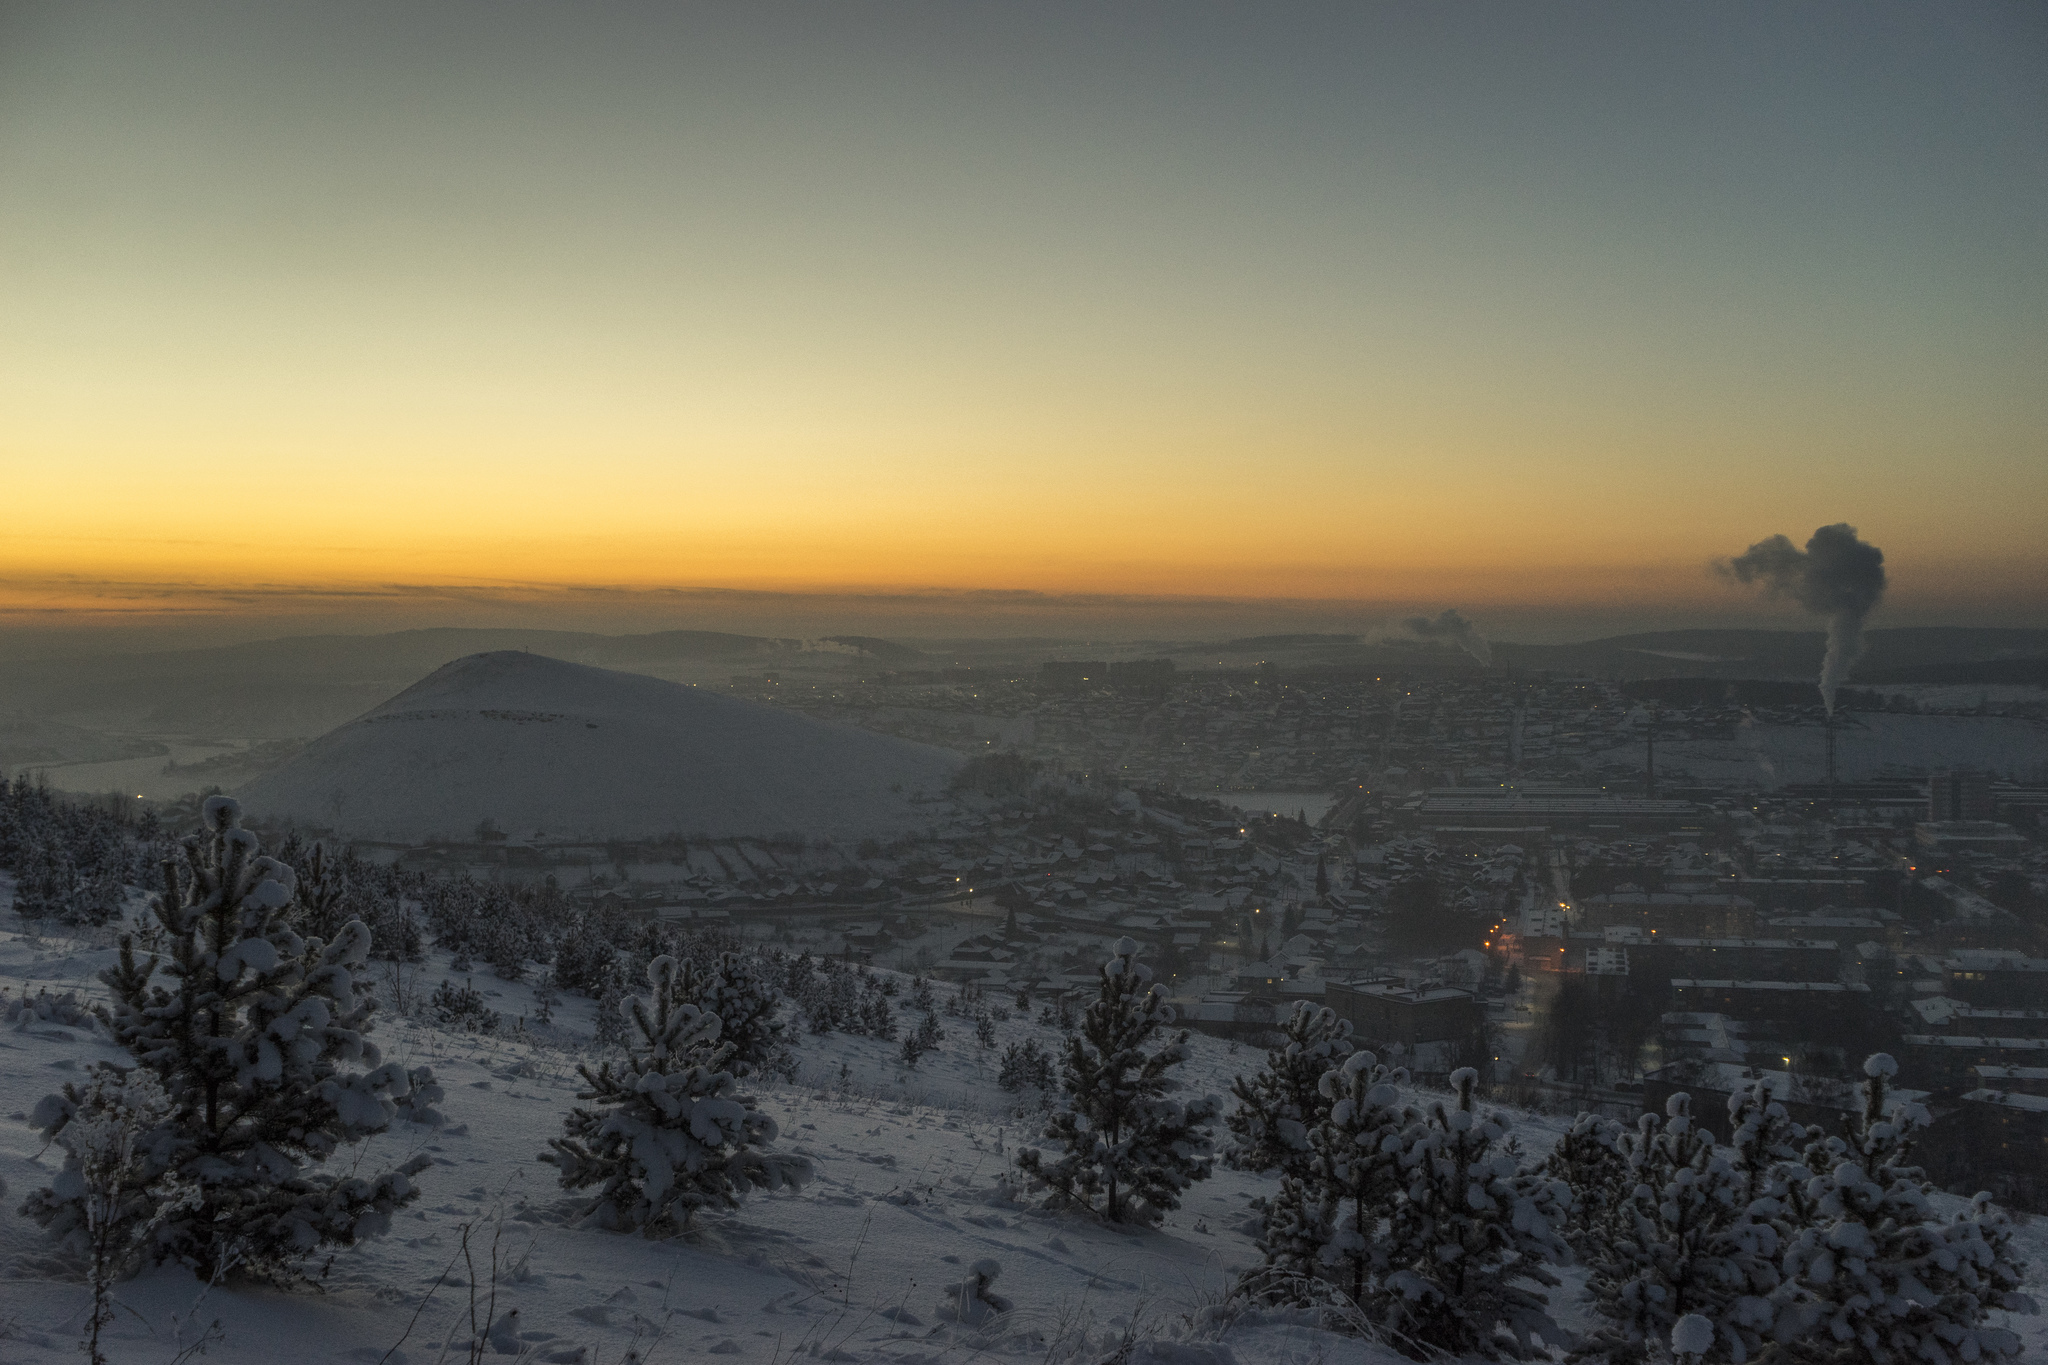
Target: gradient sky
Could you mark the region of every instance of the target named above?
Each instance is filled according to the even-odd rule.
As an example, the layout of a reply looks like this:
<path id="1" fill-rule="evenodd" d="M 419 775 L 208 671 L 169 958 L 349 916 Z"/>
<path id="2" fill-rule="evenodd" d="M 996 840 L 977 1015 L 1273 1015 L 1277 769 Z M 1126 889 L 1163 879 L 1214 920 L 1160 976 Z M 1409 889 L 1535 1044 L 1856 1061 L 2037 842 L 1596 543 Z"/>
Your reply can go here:
<path id="1" fill-rule="evenodd" d="M 844 588 L 890 586 L 1492 604 L 1631 602 L 1656 611 L 1734 609 L 1704 565 L 1765 536 L 1847 519 L 1889 554 L 1899 617 L 2048 617 L 2048 12 L 2035 4 L 832 5 L 466 4 L 0 5 L 0 608 L 89 607 L 141 584 L 205 595 L 225 584 Z"/>

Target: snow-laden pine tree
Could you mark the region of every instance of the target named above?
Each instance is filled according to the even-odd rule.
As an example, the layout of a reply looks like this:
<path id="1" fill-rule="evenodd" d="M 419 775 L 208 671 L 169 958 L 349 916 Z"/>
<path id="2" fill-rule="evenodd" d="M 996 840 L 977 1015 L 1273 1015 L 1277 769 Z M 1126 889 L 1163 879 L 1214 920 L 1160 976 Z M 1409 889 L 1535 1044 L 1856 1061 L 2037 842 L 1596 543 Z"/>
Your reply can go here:
<path id="1" fill-rule="evenodd" d="M 1243 1274 L 1237 1290 L 1269 1302 L 1306 1304 L 1316 1302 L 1315 1286 L 1323 1278 L 1322 1253 L 1329 1238 L 1322 1200 L 1309 1180 L 1282 1173 L 1278 1193 L 1264 1206 L 1261 1232 L 1256 1242 L 1263 1254 L 1263 1264 Z"/>
<path id="2" fill-rule="evenodd" d="M 1323 1077 L 1352 1052 L 1351 1025 L 1332 1010 L 1298 1001 L 1283 1028 L 1284 1042 L 1268 1052 L 1266 1068 L 1250 1077 L 1237 1076 L 1231 1088 L 1239 1103 L 1225 1120 L 1234 1140 L 1224 1159 L 1237 1169 L 1260 1171 L 1275 1170 L 1306 1179 L 1315 1159 L 1309 1136 L 1327 1115 L 1331 1102 L 1320 1089 Z"/>
<path id="3" fill-rule="evenodd" d="M 1690 1115 L 1690 1095 L 1678 1094 L 1669 1099 L 1664 1120 L 1647 1114 L 1615 1143 L 1623 1171 L 1618 1193 L 1584 1242 L 1589 1295 L 1607 1323 L 1577 1354 L 1631 1362 L 1643 1359 L 1687 1315 L 1698 1315 L 1714 1326 L 1714 1339 L 1700 1352 L 1713 1360 L 1746 1361 L 1759 1351 L 1776 1314 L 1770 1295 L 1779 1287 L 1780 1228 L 1754 1202 L 1742 1167 Z"/>
<path id="4" fill-rule="evenodd" d="M 759 1073 L 793 1075 L 795 1064 L 789 1032 L 779 1018 L 782 995 L 760 966 L 758 959 L 729 950 L 718 954 L 704 969 L 694 1002 L 720 1019 L 720 1040 L 732 1048 L 731 1066 L 737 1077 Z"/>
<path id="5" fill-rule="evenodd" d="M 811 972 L 802 975 L 793 992 L 808 1027 L 813 1034 L 826 1035 L 842 1029 L 850 1031 L 858 1013 L 857 993 L 851 975 L 827 957 Z"/>
<path id="6" fill-rule="evenodd" d="M 1796 1193 L 1804 1221 L 1784 1248 L 1777 1319 L 1772 1332 L 1775 1356 L 1830 1365 L 1972 1362 L 2017 1356 L 2022 1346 L 2017 1333 L 1991 1319 L 1999 1311 L 2032 1313 L 2035 1304 L 2019 1291 L 2025 1266 L 2017 1258 L 2007 1217 L 1982 1194 L 1953 1218 L 1941 1219 L 1930 1198 L 1931 1187 L 1919 1169 L 1908 1164 L 1914 1135 L 1928 1120 L 1922 1105 L 1888 1100 L 1887 1083 L 1897 1072 L 1897 1062 L 1881 1052 L 1867 1059 L 1859 1092 L 1864 1107 L 1845 1135 L 1811 1141 L 1802 1157 L 1805 1179 Z"/>
<path id="7" fill-rule="evenodd" d="M 1159 1038 L 1176 1020 L 1144 965 L 1136 960 L 1137 943 L 1123 937 L 1101 971 L 1098 999 L 1087 1008 L 1077 1033 L 1069 1037 L 1062 1079 L 1064 1098 L 1043 1132 L 1055 1152 L 1026 1148 L 1016 1164 L 1037 1189 L 1045 1189 L 1048 1208 L 1083 1208 L 1113 1222 L 1154 1222 L 1176 1206 L 1189 1183 L 1209 1177 L 1213 1158 L 1209 1129 L 1220 1106 L 1214 1097 L 1178 1099 L 1179 1084 L 1169 1072 L 1186 1058 L 1188 1033 Z"/>
<path id="8" fill-rule="evenodd" d="M 212 1271 L 223 1266 L 275 1281 L 290 1278 L 302 1258 L 324 1244 L 346 1244 L 387 1229 L 391 1215 L 419 1195 L 410 1177 L 432 1164 L 424 1154 L 382 1174 L 333 1174 L 319 1168 L 339 1147 L 384 1130 L 410 1086 L 405 1068 L 382 1060 L 366 1037 L 374 1002 L 367 965 L 371 936 L 358 920 L 343 926 L 332 943 L 301 938 L 294 928 L 295 878 L 290 866 L 262 856 L 256 836 L 240 827 L 237 803 L 217 796 L 203 803 L 204 832 L 183 841 L 183 862 L 163 865 L 163 889 L 151 904 L 162 948 L 146 955 L 124 936 L 118 963 L 100 976 L 112 994 L 111 1033 L 164 1092 L 164 1114 L 138 1141 L 140 1198 L 123 1204 L 119 1217 L 154 1222 L 150 1253 Z M 61 1237 L 87 1229 L 84 1184 L 69 1159 L 64 1174 L 26 1201 L 24 1212 Z M 58 1143 L 88 1097 L 73 1083 L 39 1103 L 30 1122 Z M 172 1212 L 161 1204 L 175 1188 L 181 1207 Z"/>
<path id="9" fill-rule="evenodd" d="M 1394 1204 L 1380 1254 L 1387 1268 L 1372 1297 L 1374 1309 L 1395 1342 L 1417 1357 L 1433 1352 L 1526 1358 L 1540 1353 L 1532 1339 L 1539 1332 L 1547 1343 L 1564 1340 L 1548 1313 L 1544 1288 L 1560 1283 L 1549 1267 L 1570 1257 L 1560 1231 L 1570 1196 L 1562 1183 L 1540 1172 L 1524 1172 L 1503 1116 L 1479 1111 L 1475 1104 L 1476 1071 L 1468 1066 L 1451 1073 L 1452 1102 L 1436 1101 L 1398 1136 L 1402 1197 Z"/>
<path id="10" fill-rule="evenodd" d="M 767 1150 L 778 1136 L 777 1125 L 742 1094 L 728 1065 L 732 1049 L 720 1041 L 720 1018 L 686 998 L 690 985 L 676 958 L 656 957 L 646 969 L 651 993 L 623 1000 L 627 1055 L 623 1064 L 579 1068 L 588 1086 L 577 1097 L 598 1103 L 574 1108 L 564 1124 L 565 1132 L 540 1159 L 556 1166 L 563 1189 L 597 1189 L 586 1213 L 595 1225 L 662 1235 L 684 1228 L 699 1209 L 713 1205 L 735 1207 L 746 1192 L 801 1187 L 813 1174 L 809 1159 Z"/>
<path id="11" fill-rule="evenodd" d="M 1323 1243 L 1318 1254 L 1320 1273 L 1353 1303 L 1365 1303 L 1372 1280 L 1387 1268 L 1378 1228 L 1403 1189 L 1402 1137 L 1417 1116 L 1401 1099 L 1395 1084 L 1407 1082 L 1407 1073 L 1381 1065 L 1373 1053 L 1358 1050 L 1321 1078 L 1319 1092 L 1330 1108 L 1312 1136 Z"/>
<path id="12" fill-rule="evenodd" d="M 1553 1178 L 1563 1181 L 1573 1196 L 1562 1232 L 1579 1258 L 1586 1259 L 1606 1234 L 1606 1219 L 1632 1188 L 1621 1148 L 1627 1129 L 1617 1120 L 1582 1112 L 1568 1131 L 1557 1142 L 1542 1169 Z"/>
<path id="13" fill-rule="evenodd" d="M 1773 1092 L 1771 1079 L 1761 1075 L 1748 1090 L 1731 1093 L 1728 1102 L 1731 1144 L 1744 1184 L 1754 1198 L 1773 1193 L 1773 1184 L 1784 1179 L 1786 1163 L 1797 1163 L 1808 1146 L 1822 1137 L 1819 1128 L 1797 1125 Z"/>

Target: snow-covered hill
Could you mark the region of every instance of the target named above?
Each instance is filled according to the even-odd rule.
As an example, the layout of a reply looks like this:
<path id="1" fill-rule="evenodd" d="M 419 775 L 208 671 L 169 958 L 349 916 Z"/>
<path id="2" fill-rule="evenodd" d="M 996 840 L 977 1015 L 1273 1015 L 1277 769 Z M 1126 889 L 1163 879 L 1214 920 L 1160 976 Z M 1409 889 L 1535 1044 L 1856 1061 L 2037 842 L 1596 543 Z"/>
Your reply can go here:
<path id="1" fill-rule="evenodd" d="M 857 836 L 898 832 L 922 823 L 913 796 L 938 792 L 961 759 L 945 751 L 650 677 L 584 666 L 514 650 L 457 659 L 362 717 L 327 734 L 282 767 L 255 779 L 237 794 L 253 817 L 289 818 L 358 835 L 465 837 L 487 818 L 513 838 L 540 832 L 557 837 L 642 837 L 673 833 L 761 834 L 800 829 L 810 835 Z"/>
<path id="2" fill-rule="evenodd" d="M 781 1129 L 781 1148 L 813 1158 L 817 1177 L 799 1193 L 753 1197 L 734 1215 L 706 1215 L 693 1237 L 663 1240 L 572 1227 L 552 1168 L 535 1160 L 575 1099 L 574 1060 L 588 1050 L 593 1005 L 575 997 L 556 1005 L 553 1026 L 534 1027 L 535 997 L 526 985 L 473 977 L 512 1035 L 480 1036 L 386 1015 L 375 1034 L 389 1060 L 432 1067 L 446 1094 L 441 1128 L 403 1123 L 340 1158 L 380 1170 L 420 1151 L 432 1158 L 419 1204 L 398 1218 L 391 1234 L 314 1263 L 316 1289 L 204 1288 L 185 1270 L 154 1269 L 119 1287 L 110 1358 L 161 1365 L 218 1321 L 206 1358 L 227 1365 L 412 1365 L 465 1360 L 478 1326 L 519 1316 L 483 1359 L 661 1365 L 710 1357 L 770 1365 L 812 1360 L 903 1365 L 1092 1365 L 1115 1357 L 1127 1365 L 1398 1365 L 1399 1356 L 1284 1313 L 1218 1312 L 1236 1272 L 1257 1262 L 1249 1200 L 1273 1193 L 1273 1178 L 1219 1169 L 1155 1230 L 1118 1229 L 1018 1202 L 1005 1180 L 1018 1147 L 1037 1139 L 1040 1124 L 995 1084 L 996 1058 L 1010 1041 L 1055 1042 L 1057 1031 L 1022 1013 L 998 1021 L 995 1049 L 978 1046 L 971 1021 L 946 1015 L 942 1048 L 909 1069 L 892 1043 L 847 1035 L 801 1036 L 797 1080 L 750 1085 Z M 25 1021 L 0 1035 L 0 1174 L 9 1188 L 0 1222 L 0 1362 L 51 1365 L 75 1360 L 89 1296 L 77 1273 L 14 1208 L 61 1164 L 22 1119 L 41 1097 L 95 1062 L 126 1060 L 89 1025 Z M 0 934 L 0 987 L 91 990 L 111 951 Z M 1017 1305 L 985 1330 L 945 1321 L 938 1311 L 947 1289 L 985 1258 L 1002 1266 L 995 1288 Z M 1232 1076 L 1261 1064 L 1261 1052 L 1196 1035 L 1184 1070 L 1190 1089 L 1224 1094 Z M 1516 1114 L 1515 1131 L 1530 1160 L 1547 1151 L 1566 1125 L 1559 1117 Z M 379 963 L 384 992 L 425 993 L 450 970 L 445 954 L 393 981 Z M 1566 1327 L 1589 1325 L 1570 1267 L 1552 1299 Z M 2037 1220 L 2020 1231 L 2037 1268 L 2048 1255 L 2048 1226 Z M 2037 1352 L 2048 1340 L 2039 1318 L 2014 1321 Z"/>

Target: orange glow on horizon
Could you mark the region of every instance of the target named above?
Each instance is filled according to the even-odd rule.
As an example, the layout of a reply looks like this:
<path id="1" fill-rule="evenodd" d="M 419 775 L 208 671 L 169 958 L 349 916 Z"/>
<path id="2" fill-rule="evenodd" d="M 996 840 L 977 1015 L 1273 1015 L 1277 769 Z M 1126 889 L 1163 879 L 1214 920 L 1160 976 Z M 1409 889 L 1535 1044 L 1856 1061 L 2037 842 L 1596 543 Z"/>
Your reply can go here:
<path id="1" fill-rule="evenodd" d="M 458 1 L 368 14 L 344 7 L 42 9 L 12 30 L 0 117 L 0 453 L 0 617 L 350 609 L 423 591 L 497 604 L 684 589 L 829 594 L 998 592 L 1497 608 L 1627 607 L 1640 618 L 1811 619 L 1715 580 L 1708 565 L 1765 537 L 1847 520 L 1884 551 L 1894 586 L 1875 620 L 2048 620 L 2042 236 L 2027 40 L 1953 42 L 1942 11 L 1822 33 L 1794 15 L 1706 21 L 1682 8 L 1466 20 L 1437 11 L 1202 12 L 1161 27 L 1114 13 L 1025 6 L 857 17 L 745 7 L 496 8 Z"/>

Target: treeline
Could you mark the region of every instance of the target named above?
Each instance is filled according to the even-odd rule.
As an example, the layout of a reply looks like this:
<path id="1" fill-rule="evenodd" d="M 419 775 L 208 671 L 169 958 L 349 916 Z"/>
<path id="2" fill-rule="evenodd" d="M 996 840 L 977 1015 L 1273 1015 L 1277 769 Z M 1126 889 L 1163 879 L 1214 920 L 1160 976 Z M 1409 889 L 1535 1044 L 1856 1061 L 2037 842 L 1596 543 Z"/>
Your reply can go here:
<path id="1" fill-rule="evenodd" d="M 133 818 L 101 801 L 85 800 L 52 791 L 24 776 L 11 781 L 0 776 L 0 870 L 12 874 L 16 883 L 14 908 L 23 921 L 86 926 L 105 925 L 122 915 L 129 885 L 154 883 L 154 866 L 172 853 L 173 845 L 152 813 Z"/>

